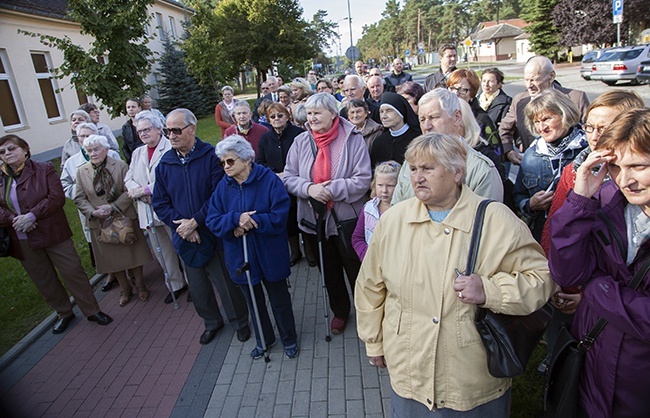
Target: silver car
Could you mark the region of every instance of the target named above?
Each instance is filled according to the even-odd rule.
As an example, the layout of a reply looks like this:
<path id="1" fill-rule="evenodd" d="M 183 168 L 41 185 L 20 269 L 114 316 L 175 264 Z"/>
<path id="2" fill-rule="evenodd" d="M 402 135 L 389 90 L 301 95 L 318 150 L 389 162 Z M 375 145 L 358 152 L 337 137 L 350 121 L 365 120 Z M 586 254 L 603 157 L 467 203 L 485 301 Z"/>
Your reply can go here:
<path id="1" fill-rule="evenodd" d="M 630 81 L 634 86 L 640 82 L 636 77 L 639 64 L 643 61 L 650 59 L 650 42 L 649 44 L 627 47 L 616 49 L 604 54 L 593 62 L 590 78 L 593 80 L 599 80 L 610 86 L 614 85 L 619 81 Z"/>

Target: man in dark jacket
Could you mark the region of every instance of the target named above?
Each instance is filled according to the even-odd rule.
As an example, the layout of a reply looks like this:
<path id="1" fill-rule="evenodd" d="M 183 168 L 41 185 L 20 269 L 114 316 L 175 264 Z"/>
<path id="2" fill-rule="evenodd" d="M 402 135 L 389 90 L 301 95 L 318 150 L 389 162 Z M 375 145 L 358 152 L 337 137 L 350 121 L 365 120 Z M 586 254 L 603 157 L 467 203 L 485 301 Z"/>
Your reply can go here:
<path id="1" fill-rule="evenodd" d="M 395 87 L 396 87 L 409 81 L 412 81 L 412 76 L 409 74 L 403 71 L 404 66 L 403 61 L 399 58 L 395 58 L 393 61 L 393 71 L 385 78 Z"/>
<path id="2" fill-rule="evenodd" d="M 434 73 L 426 77 L 424 84 L 424 89 L 426 93 L 436 88 L 441 87 L 446 88 L 446 82 L 447 78 L 456 68 L 457 58 L 458 60 L 456 48 L 453 44 L 443 44 L 439 49 L 440 69 Z"/>
<path id="3" fill-rule="evenodd" d="M 164 133 L 170 140 L 173 149 L 165 153 L 156 169 L 156 181 L 153 193 L 153 206 L 158 217 L 172 229 L 172 239 L 174 247 L 184 264 L 190 294 L 198 314 L 204 319 L 205 331 L 200 338 L 200 344 L 208 344 L 225 324 L 219 308 L 212 285 L 216 286 L 228 320 L 237 331 L 237 336 L 240 341 L 246 341 L 250 336 L 250 329 L 248 325 L 248 312 L 243 294 L 230 279 L 225 264 L 222 243 L 210 232 L 205 223 L 210 197 L 224 174 L 213 147 L 195 137 L 197 120 L 193 113 L 186 109 L 176 109 L 168 114 Z"/>

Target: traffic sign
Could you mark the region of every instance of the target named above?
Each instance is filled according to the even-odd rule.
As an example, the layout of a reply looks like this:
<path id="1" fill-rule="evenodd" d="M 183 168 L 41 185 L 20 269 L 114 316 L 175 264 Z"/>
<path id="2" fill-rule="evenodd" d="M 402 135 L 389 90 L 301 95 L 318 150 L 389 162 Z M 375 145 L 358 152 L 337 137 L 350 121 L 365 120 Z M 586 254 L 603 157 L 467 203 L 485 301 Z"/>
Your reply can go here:
<path id="1" fill-rule="evenodd" d="M 345 54 L 348 59 L 353 62 L 357 60 L 360 55 L 360 52 L 358 48 L 354 46 L 351 46 L 346 50 Z"/>
<path id="2" fill-rule="evenodd" d="M 423 50 L 424 48 L 424 44 L 423 42 L 419 42 L 418 44 L 418 48 L 419 50 Z"/>
<path id="3" fill-rule="evenodd" d="M 420 55 L 424 55 L 424 50 L 425 49 L 421 48 L 419 49 L 418 50 L 418 54 Z"/>
<path id="4" fill-rule="evenodd" d="M 464 41 L 464 45 L 468 47 L 472 45 L 472 42 L 470 38 L 466 38 Z"/>
<path id="5" fill-rule="evenodd" d="M 411 55 L 410 54 L 410 50 L 408 49 L 407 49 L 404 51 L 404 55 L 407 56 Z"/>
<path id="6" fill-rule="evenodd" d="M 613 18 L 613 23 L 622 23 L 623 13 L 623 0 L 613 0 L 612 2 Z"/>

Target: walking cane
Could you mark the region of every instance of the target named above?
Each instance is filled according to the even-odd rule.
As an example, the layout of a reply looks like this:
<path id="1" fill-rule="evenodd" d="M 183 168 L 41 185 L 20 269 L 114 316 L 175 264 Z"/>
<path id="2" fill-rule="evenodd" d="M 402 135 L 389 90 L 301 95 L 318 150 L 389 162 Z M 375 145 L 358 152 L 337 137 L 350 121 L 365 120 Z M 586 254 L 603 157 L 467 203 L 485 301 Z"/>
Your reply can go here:
<path id="1" fill-rule="evenodd" d="M 244 264 L 235 270 L 235 272 L 239 277 L 245 272 L 246 274 L 249 290 L 251 297 L 253 308 L 258 329 L 259 330 L 262 347 L 264 354 L 264 361 L 269 364 L 270 360 L 269 353 L 268 351 L 262 326 L 253 285 L 250 272 L 250 265 L 248 255 L 247 240 L 247 236 L 245 233 L 243 236 Z"/>
<path id="2" fill-rule="evenodd" d="M 314 210 L 316 217 L 316 225 L 304 219 L 299 222 L 304 226 L 315 231 L 317 237 L 320 267 L 321 285 L 323 297 L 324 317 L 325 321 L 326 335 L 325 340 L 330 343 L 331 339 L 329 320 L 329 309 L 328 298 L 325 281 L 324 270 L 323 250 L 322 248 L 325 237 L 325 216 L 327 209 L 326 205 L 310 197 L 309 200 L 311 205 Z"/>
<path id="3" fill-rule="evenodd" d="M 175 310 L 179 309 L 179 305 L 174 292 L 171 284 L 168 270 L 166 266 L 162 251 L 158 237 L 157 232 L 154 226 L 154 219 L 153 212 L 152 208 L 150 204 L 145 203 L 146 212 L 147 220 L 147 230 L 150 232 L 153 239 L 157 254 L 159 255 L 160 263 L 164 273 L 165 284 L 170 293 L 171 293 L 174 304 L 174 308 Z"/>

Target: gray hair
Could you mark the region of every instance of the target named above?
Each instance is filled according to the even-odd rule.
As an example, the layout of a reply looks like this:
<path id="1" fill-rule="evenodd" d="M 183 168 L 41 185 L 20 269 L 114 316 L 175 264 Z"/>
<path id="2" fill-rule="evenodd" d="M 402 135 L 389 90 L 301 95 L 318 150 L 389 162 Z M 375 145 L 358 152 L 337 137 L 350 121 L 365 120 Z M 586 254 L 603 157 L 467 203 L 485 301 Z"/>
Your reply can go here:
<path id="1" fill-rule="evenodd" d="M 245 100 L 237 100 L 239 101 L 235 102 L 233 109 L 233 113 L 234 111 L 234 109 L 244 107 L 251 111 L 251 108 L 249 103 Z"/>
<path id="2" fill-rule="evenodd" d="M 92 131 L 94 136 L 95 135 L 99 135 L 99 131 L 96 125 L 92 123 L 85 122 L 80 124 L 79 124 L 76 129 L 76 134 L 79 135 L 80 131 L 83 129 L 88 129 Z"/>
<path id="3" fill-rule="evenodd" d="M 550 59 L 544 56 L 538 55 L 530 58 L 524 67 L 529 69 L 534 67 L 539 68 L 539 73 L 549 76 L 554 72 L 553 64 Z"/>
<path id="4" fill-rule="evenodd" d="M 186 125 L 191 125 L 196 126 L 197 124 L 197 119 L 195 115 L 189 110 L 185 108 L 179 108 L 172 110 L 166 117 L 166 119 L 168 119 L 172 116 L 178 113 L 182 114 L 183 116 L 183 123 Z"/>
<path id="5" fill-rule="evenodd" d="M 353 74 L 345 76 L 344 84 L 345 83 L 349 81 L 350 82 L 356 84 L 357 87 L 362 90 L 364 89 L 365 85 L 363 78 L 358 75 L 354 74 Z"/>
<path id="6" fill-rule="evenodd" d="M 336 115 L 339 113 L 338 108 L 338 102 L 336 98 L 331 94 L 323 92 L 321 93 L 317 93 L 313 95 L 308 98 L 305 104 L 305 109 L 323 108 Z"/>
<path id="7" fill-rule="evenodd" d="M 460 183 L 465 182 L 466 175 L 467 145 L 456 136 L 442 133 L 432 133 L 424 134 L 412 140 L 407 149 L 405 155 L 405 159 L 412 168 L 418 161 L 433 161 L 441 165 L 448 173 L 461 173 Z"/>
<path id="8" fill-rule="evenodd" d="M 273 76 L 269 76 L 266 81 L 268 82 L 269 81 L 275 81 L 277 84 L 277 77 Z"/>
<path id="9" fill-rule="evenodd" d="M 231 135 L 218 142 L 215 148 L 215 150 L 217 157 L 221 158 L 230 152 L 234 153 L 242 160 L 251 162 L 254 161 L 255 153 L 250 142 L 240 135 Z"/>
<path id="10" fill-rule="evenodd" d="M 307 112 L 306 107 L 304 103 L 300 103 L 293 111 L 293 119 L 297 126 L 302 127 L 306 124 L 307 120 Z M 324 93 L 322 94 L 326 94 L 328 93 Z"/>
<path id="11" fill-rule="evenodd" d="M 526 117 L 525 124 L 527 128 L 532 133 L 536 132 L 534 120 L 540 113 L 549 113 L 562 116 L 562 128 L 569 129 L 576 125 L 580 122 L 580 113 L 576 105 L 572 102 L 568 96 L 555 90 L 551 89 L 542 91 L 527 104 L 524 111 Z"/>
<path id="12" fill-rule="evenodd" d="M 460 99 L 458 98 L 456 94 L 444 88 L 437 88 L 424 94 L 418 103 L 420 107 L 425 105 L 434 100 L 438 100 L 440 107 L 447 112 L 448 116 L 452 117 L 456 111 L 461 111 Z"/>
<path id="13" fill-rule="evenodd" d="M 474 148 L 483 142 L 481 136 L 481 132 L 479 124 L 477 122 L 475 117 L 469 104 L 463 100 L 458 100 L 461 108 L 461 116 L 462 114 L 461 122 L 464 132 L 463 137 L 470 147 Z"/>
<path id="14" fill-rule="evenodd" d="M 102 135 L 90 135 L 83 143 L 83 148 L 86 150 L 93 147 L 98 146 L 98 145 L 106 149 L 110 148 L 107 138 Z"/>
<path id="15" fill-rule="evenodd" d="M 231 91 L 234 95 L 234 91 L 233 87 L 232 87 L 228 85 L 224 85 L 226 86 L 222 87 L 221 91 L 222 93 L 228 90 L 229 91 Z"/>
<path id="16" fill-rule="evenodd" d="M 72 111 L 70 115 L 70 119 L 72 119 L 73 116 L 78 115 L 79 115 L 85 118 L 85 120 L 89 123 L 91 123 L 91 120 L 89 115 L 86 111 L 77 109 L 79 110 Z"/>
<path id="17" fill-rule="evenodd" d="M 161 119 L 149 110 L 145 110 L 138 113 L 135 117 L 135 125 L 142 121 L 149 121 L 154 129 L 163 129 L 164 127 Z"/>

